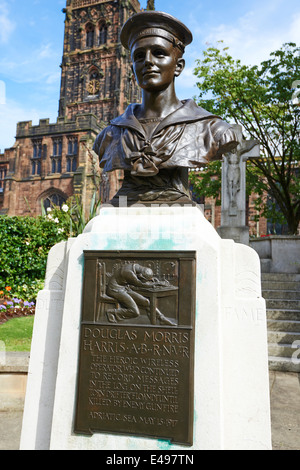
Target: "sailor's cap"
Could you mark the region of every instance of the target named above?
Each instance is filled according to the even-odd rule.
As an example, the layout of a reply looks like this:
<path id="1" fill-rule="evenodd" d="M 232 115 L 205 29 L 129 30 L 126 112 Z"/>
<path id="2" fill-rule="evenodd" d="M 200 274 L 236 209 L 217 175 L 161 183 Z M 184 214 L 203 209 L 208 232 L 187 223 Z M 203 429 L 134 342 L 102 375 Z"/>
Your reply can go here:
<path id="1" fill-rule="evenodd" d="M 130 18 L 127 21 L 124 25 L 121 32 L 121 43 L 125 48 L 130 50 L 136 41 L 141 38 L 152 36 L 158 36 L 168 40 L 183 51 L 184 51 L 185 47 L 191 43 L 193 39 L 191 31 L 180 21 L 174 17 L 166 13 L 157 11 L 144 11 L 134 15 Z"/>

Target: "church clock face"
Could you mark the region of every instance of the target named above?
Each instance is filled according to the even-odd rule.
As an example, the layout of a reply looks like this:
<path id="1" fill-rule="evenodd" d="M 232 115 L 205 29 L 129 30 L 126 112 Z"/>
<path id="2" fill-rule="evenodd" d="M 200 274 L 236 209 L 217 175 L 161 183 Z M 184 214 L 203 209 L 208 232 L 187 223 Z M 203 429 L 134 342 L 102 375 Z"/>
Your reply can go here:
<path id="1" fill-rule="evenodd" d="M 95 79 L 91 79 L 87 85 L 87 90 L 90 95 L 95 95 L 99 92 L 100 88 L 100 84 L 99 80 Z"/>

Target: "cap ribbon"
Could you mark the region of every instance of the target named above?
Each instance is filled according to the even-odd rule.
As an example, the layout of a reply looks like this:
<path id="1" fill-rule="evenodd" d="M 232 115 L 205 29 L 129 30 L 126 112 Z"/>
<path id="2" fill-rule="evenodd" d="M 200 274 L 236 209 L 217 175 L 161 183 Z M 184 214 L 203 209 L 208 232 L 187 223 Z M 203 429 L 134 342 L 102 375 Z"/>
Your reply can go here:
<path id="1" fill-rule="evenodd" d="M 149 28 L 147 29 L 141 30 L 141 31 L 133 35 L 130 39 L 130 49 L 131 49 L 136 41 L 140 39 L 145 37 L 156 36 L 162 37 L 170 42 L 175 46 L 173 47 L 178 47 L 183 53 L 185 49 L 185 48 L 184 44 L 180 41 L 173 35 L 169 33 L 165 30 L 160 28 Z"/>

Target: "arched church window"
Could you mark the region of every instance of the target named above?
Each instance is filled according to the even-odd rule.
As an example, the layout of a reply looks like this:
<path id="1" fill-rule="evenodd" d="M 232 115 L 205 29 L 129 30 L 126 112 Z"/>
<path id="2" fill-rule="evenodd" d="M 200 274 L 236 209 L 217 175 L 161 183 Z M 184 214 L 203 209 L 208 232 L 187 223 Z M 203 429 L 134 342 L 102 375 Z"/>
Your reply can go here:
<path id="1" fill-rule="evenodd" d="M 55 192 L 50 194 L 43 199 L 43 204 L 46 211 L 47 211 L 48 208 L 59 207 L 61 208 L 62 206 L 66 201 L 66 199 L 59 193 L 58 193 Z"/>
<path id="2" fill-rule="evenodd" d="M 108 29 L 106 24 L 104 23 L 100 23 L 99 28 L 99 36 L 98 43 L 99 45 L 103 45 L 107 43 L 108 33 Z"/>
<path id="3" fill-rule="evenodd" d="M 95 30 L 94 25 L 90 24 L 89 23 L 86 27 L 86 46 L 89 47 L 93 47 L 94 45 L 94 32 Z"/>

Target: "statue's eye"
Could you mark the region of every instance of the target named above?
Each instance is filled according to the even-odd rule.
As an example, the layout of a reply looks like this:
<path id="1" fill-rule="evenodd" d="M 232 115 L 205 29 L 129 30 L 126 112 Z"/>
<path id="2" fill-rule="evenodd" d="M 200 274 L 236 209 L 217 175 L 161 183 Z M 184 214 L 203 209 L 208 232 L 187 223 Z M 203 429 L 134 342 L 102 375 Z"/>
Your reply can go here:
<path id="1" fill-rule="evenodd" d="M 163 49 L 159 48 L 160 49 L 155 49 L 154 54 L 157 57 L 164 57 L 166 56 L 166 52 Z"/>
<path id="2" fill-rule="evenodd" d="M 141 51 L 134 54 L 134 60 L 137 61 L 144 60 L 145 56 L 145 53 Z"/>

